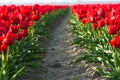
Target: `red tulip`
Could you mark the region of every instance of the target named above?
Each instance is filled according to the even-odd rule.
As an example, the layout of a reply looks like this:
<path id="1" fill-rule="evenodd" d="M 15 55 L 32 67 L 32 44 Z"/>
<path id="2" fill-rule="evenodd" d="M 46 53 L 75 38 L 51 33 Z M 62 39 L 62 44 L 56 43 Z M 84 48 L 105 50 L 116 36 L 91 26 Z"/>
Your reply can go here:
<path id="1" fill-rule="evenodd" d="M 0 27 L 3 27 L 7 29 L 8 31 L 10 23 L 9 21 L 0 20 Z"/>
<path id="2" fill-rule="evenodd" d="M 16 6 L 14 5 L 10 5 L 12 6 L 8 6 L 8 12 L 14 12 L 16 10 Z"/>
<path id="3" fill-rule="evenodd" d="M 103 9 L 103 8 L 100 7 L 97 11 L 98 16 L 104 17 L 105 13 Z"/>
<path id="4" fill-rule="evenodd" d="M 88 20 L 87 19 L 83 19 L 80 21 L 84 24 L 87 24 L 88 22 Z"/>
<path id="5" fill-rule="evenodd" d="M 38 3 L 37 5 L 36 3 L 32 8 L 33 11 L 36 11 L 39 7 Z"/>
<path id="6" fill-rule="evenodd" d="M 29 24 L 29 22 L 28 21 L 24 21 L 20 23 L 20 28 L 22 29 L 26 29 L 27 31 Z"/>
<path id="7" fill-rule="evenodd" d="M 25 22 L 26 21 L 30 22 L 32 20 L 30 16 L 28 16 L 25 18 Z"/>
<path id="8" fill-rule="evenodd" d="M 35 21 L 39 20 L 40 16 L 38 15 L 34 15 L 33 13 L 32 18 L 32 20 Z"/>
<path id="9" fill-rule="evenodd" d="M 119 28 L 119 27 L 115 25 L 112 25 L 108 26 L 108 34 L 116 34 L 118 32 Z"/>
<path id="10" fill-rule="evenodd" d="M 78 15 L 78 19 L 80 20 L 84 18 L 84 16 L 82 15 Z"/>
<path id="11" fill-rule="evenodd" d="M 22 6 L 21 9 L 21 13 L 26 15 L 30 15 L 30 14 L 32 11 L 31 7 L 32 8 L 31 6 Z"/>
<path id="12" fill-rule="evenodd" d="M 10 23 L 9 21 L 4 21 L 3 24 L 4 22 L 4 27 L 8 30 L 9 29 Z"/>
<path id="13" fill-rule="evenodd" d="M 1 45 L 3 41 L 3 37 L 1 35 L 0 37 L 0 45 Z"/>
<path id="14" fill-rule="evenodd" d="M 0 27 L 0 36 L 3 36 L 1 35 L 6 33 L 6 28 L 4 27 Z"/>
<path id="15" fill-rule="evenodd" d="M 98 24 L 96 23 L 95 22 L 92 26 L 92 30 L 96 30 L 98 28 Z"/>
<path id="16" fill-rule="evenodd" d="M 22 40 L 23 35 L 21 33 L 17 33 L 16 36 L 16 40 Z"/>
<path id="17" fill-rule="evenodd" d="M 99 22 L 98 20 L 98 27 L 103 27 L 105 23 L 104 24 L 104 20 L 100 20 Z"/>
<path id="18" fill-rule="evenodd" d="M 91 16 L 88 18 L 89 22 L 94 23 L 95 23 L 95 17 L 93 16 Z"/>
<path id="19" fill-rule="evenodd" d="M 116 35 L 115 35 L 113 39 L 108 43 L 115 48 L 120 48 L 120 36 Z"/>
<path id="20" fill-rule="evenodd" d="M 30 21 L 29 23 L 29 27 L 33 25 L 34 23 L 34 21 Z"/>
<path id="21" fill-rule="evenodd" d="M 13 33 L 17 33 L 19 28 L 19 26 L 13 25 L 12 27 L 11 25 L 9 31 Z"/>
<path id="22" fill-rule="evenodd" d="M 21 35 L 22 33 L 22 36 L 27 36 L 28 34 L 28 30 L 21 29 L 20 32 Z"/>
<path id="23" fill-rule="evenodd" d="M 22 20 L 22 15 L 19 13 L 15 13 L 13 17 L 13 24 L 12 22 L 13 26 L 15 23 L 15 25 L 20 23 Z"/>
<path id="24" fill-rule="evenodd" d="M 6 53 L 7 51 L 7 46 L 4 42 L 0 47 L 1 51 L 2 52 Z"/>
<path id="25" fill-rule="evenodd" d="M 1 19 L 5 21 L 8 21 L 9 19 L 9 18 L 8 14 L 1 13 Z"/>
<path id="26" fill-rule="evenodd" d="M 109 24 L 110 20 L 109 22 L 110 19 L 109 18 L 105 18 L 104 21 L 106 25 L 110 25 Z"/>
<path id="27" fill-rule="evenodd" d="M 6 43 L 8 45 L 12 45 L 14 42 L 14 33 L 8 32 L 5 37 L 4 39 L 4 43 Z"/>

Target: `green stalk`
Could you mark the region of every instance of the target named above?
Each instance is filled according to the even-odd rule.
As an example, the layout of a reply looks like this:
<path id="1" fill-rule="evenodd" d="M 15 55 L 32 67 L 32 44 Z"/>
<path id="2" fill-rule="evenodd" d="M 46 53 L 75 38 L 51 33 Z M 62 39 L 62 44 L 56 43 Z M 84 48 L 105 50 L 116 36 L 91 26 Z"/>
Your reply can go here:
<path id="1" fill-rule="evenodd" d="M 2 63 L 1 72 L 0 76 L 1 80 L 8 80 L 9 78 L 9 70 L 8 66 L 9 54 L 9 47 L 8 45 L 7 52 L 6 54 L 2 52 L 1 56 L 2 54 Z"/>

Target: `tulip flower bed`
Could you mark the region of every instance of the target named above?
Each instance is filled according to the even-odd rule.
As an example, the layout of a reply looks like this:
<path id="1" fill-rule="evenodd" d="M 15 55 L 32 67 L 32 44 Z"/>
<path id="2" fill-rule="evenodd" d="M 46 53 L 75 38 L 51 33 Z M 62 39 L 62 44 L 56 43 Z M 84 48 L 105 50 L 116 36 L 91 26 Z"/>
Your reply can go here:
<path id="1" fill-rule="evenodd" d="M 79 5 L 74 5 L 70 7 L 71 9 L 71 16 L 69 22 L 71 29 L 71 30 L 73 34 L 76 38 L 73 40 L 73 44 L 78 44 L 82 47 L 85 48 L 85 53 L 81 54 L 81 55 L 77 60 L 76 58 L 75 63 L 80 62 L 78 61 L 84 60 L 87 62 L 100 63 L 98 64 L 102 64 L 98 67 L 95 66 L 93 69 L 100 73 L 102 77 L 103 77 L 114 80 L 120 80 L 120 43 L 120 8 L 120 4 L 88 4 L 84 5 L 78 4 Z"/>
<path id="2" fill-rule="evenodd" d="M 39 40 L 45 36 L 47 31 L 43 31 L 45 30 L 58 19 L 59 20 L 66 12 L 66 6 L 61 6 L 53 5 L 55 6 L 49 5 L 36 5 L 38 4 L 30 6 L 29 4 L 28 6 L 22 5 L 18 6 L 14 5 L 10 5 L 8 6 L 6 5 L 0 6 L 0 54 L 1 52 L 0 57 L 0 80 L 15 80 L 18 75 L 25 69 L 25 66 L 29 64 L 29 62 L 36 58 L 35 55 L 38 53 L 43 53 L 44 51 L 44 50 L 38 43 Z"/>

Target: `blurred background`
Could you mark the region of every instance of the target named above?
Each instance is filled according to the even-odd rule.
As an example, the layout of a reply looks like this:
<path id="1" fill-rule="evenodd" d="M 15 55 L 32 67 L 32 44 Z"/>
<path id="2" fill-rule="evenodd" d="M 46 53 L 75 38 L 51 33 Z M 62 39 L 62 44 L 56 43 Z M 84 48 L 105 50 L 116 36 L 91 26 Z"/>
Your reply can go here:
<path id="1" fill-rule="evenodd" d="M 1 0 L 0 3 L 0 4 L 4 5 L 2 4 L 31 4 L 35 3 L 42 4 L 77 4 L 81 3 L 82 4 L 86 4 L 99 3 L 120 3 L 120 0 Z"/>

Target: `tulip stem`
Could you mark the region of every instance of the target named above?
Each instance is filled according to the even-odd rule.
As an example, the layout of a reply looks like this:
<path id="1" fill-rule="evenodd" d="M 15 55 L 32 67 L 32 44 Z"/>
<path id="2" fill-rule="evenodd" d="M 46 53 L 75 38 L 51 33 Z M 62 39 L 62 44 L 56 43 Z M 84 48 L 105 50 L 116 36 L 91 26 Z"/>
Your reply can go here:
<path id="1" fill-rule="evenodd" d="M 9 46 L 7 49 L 7 54 L 5 54 L 2 50 L 2 55 L 1 53 L 2 57 L 2 65 L 1 70 L 2 74 L 0 74 L 1 78 L 0 76 L 0 80 L 8 80 L 9 78 L 9 70 L 8 66 L 9 54 Z"/>

